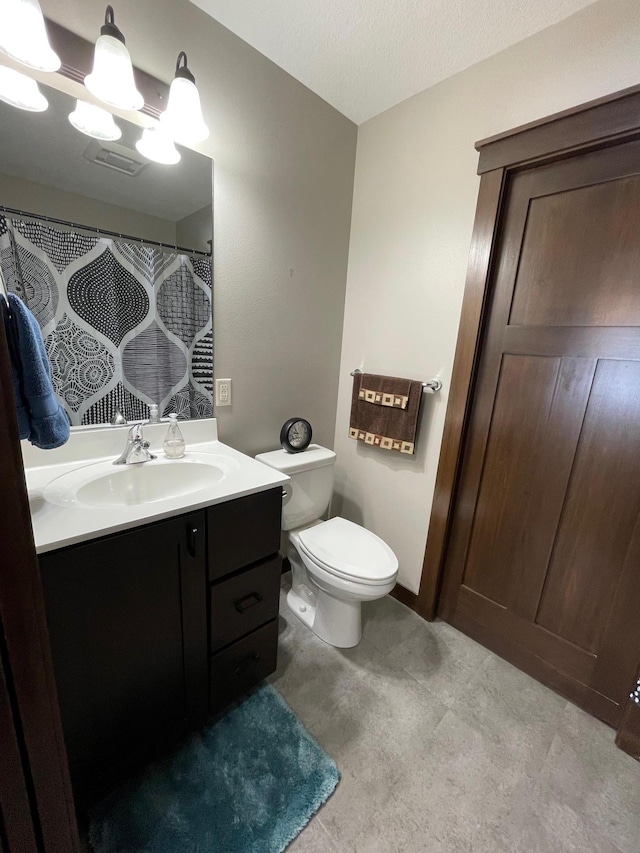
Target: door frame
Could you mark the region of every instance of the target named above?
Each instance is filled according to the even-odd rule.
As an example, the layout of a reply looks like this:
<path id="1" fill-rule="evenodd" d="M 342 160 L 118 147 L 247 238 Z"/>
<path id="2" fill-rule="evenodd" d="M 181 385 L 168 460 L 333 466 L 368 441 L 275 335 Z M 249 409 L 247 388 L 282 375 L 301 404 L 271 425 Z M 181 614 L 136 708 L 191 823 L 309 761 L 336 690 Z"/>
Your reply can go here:
<path id="1" fill-rule="evenodd" d="M 478 171 L 480 183 L 450 390 L 420 585 L 415 608 L 420 615 L 431 622 L 437 616 L 461 468 L 462 455 L 467 435 L 479 364 L 488 317 L 489 292 L 492 284 L 496 239 L 502 216 L 505 193 L 511 174 L 519 170 L 640 138 L 640 85 L 638 85 L 480 141 L 475 146 L 479 153 Z M 621 746 L 633 739 L 623 732 L 633 732 L 635 744 L 640 730 L 640 710 L 635 706 L 627 710 L 622 722 L 618 741 Z"/>
<path id="2" fill-rule="evenodd" d="M 1 685 L 3 702 L 2 731 L 13 748 L 13 770 L 21 769 L 21 778 L 0 778 L 0 807 L 4 821 L 5 836 L 11 852 L 36 850 L 72 853 L 79 850 L 77 826 L 51 657 L 38 562 L 34 543 L 9 364 L 9 356 L 4 325 L 0 322 L 0 533 L 2 554 L 0 568 L 0 651 L 3 676 Z"/>

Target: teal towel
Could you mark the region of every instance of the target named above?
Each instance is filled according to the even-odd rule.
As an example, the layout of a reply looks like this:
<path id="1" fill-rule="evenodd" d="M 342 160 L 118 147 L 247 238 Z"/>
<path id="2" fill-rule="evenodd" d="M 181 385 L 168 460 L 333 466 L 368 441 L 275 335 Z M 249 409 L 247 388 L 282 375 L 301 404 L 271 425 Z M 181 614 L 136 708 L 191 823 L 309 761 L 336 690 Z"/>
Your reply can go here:
<path id="1" fill-rule="evenodd" d="M 31 312 L 15 294 L 8 295 L 11 331 L 9 335 L 15 398 L 21 439 L 27 439 L 35 446 L 42 449 L 53 449 L 67 443 L 70 433 L 68 417 L 55 395 L 51 379 L 51 369 L 38 322 Z"/>

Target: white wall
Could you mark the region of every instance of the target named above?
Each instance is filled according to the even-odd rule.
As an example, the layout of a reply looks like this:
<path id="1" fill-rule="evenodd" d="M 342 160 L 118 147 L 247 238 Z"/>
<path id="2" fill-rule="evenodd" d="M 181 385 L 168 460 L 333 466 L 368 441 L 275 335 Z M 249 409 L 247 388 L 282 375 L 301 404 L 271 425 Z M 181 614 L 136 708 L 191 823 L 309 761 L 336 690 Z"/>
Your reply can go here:
<path id="1" fill-rule="evenodd" d="M 210 251 L 213 234 L 213 215 L 211 206 L 207 206 L 177 221 L 175 227 L 177 244 L 182 247 L 186 247 L 206 252 Z"/>
<path id="2" fill-rule="evenodd" d="M 211 137 L 197 148 L 214 161 L 214 373 L 233 379 L 233 406 L 216 411 L 221 439 L 248 453 L 277 448 L 281 424 L 290 416 L 303 415 L 313 423 L 318 441 L 333 443 L 357 129 L 355 125 L 255 50 L 186 0 L 138 0 L 115 6 L 116 23 L 123 31 L 135 65 L 169 83 L 179 51 L 185 50 L 200 91 Z M 105 17 L 103 0 L 41 0 L 45 15 L 93 42 Z"/>
<path id="3" fill-rule="evenodd" d="M 0 173 L 0 204 L 24 211 L 61 219 L 98 228 L 171 244 L 176 242 L 176 223 L 81 195 L 2 173 Z"/>
<path id="4" fill-rule="evenodd" d="M 478 184 L 474 141 L 640 82 L 640 3 L 636 0 L 602 0 L 574 16 L 433 87 L 362 125 L 359 129 L 335 445 L 339 462 L 337 494 L 331 511 L 363 523 L 384 538 L 398 554 L 400 565 L 399 581 L 414 592 L 418 591 L 454 354 Z M 348 438 L 351 379 L 348 373 L 357 366 L 369 371 L 426 379 L 439 375 L 445 386 L 439 397 L 426 397 L 416 458 L 409 458 L 364 446 Z"/>

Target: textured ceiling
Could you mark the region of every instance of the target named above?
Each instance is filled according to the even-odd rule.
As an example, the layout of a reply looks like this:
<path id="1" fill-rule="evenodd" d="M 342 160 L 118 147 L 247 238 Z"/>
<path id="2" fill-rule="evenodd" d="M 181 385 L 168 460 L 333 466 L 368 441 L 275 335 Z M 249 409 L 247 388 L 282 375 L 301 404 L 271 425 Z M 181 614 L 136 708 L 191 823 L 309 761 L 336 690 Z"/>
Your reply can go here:
<path id="1" fill-rule="evenodd" d="M 218 21 L 269 58 L 355 122 L 360 123 L 445 78 L 573 14 L 595 0 L 190 0 Z"/>

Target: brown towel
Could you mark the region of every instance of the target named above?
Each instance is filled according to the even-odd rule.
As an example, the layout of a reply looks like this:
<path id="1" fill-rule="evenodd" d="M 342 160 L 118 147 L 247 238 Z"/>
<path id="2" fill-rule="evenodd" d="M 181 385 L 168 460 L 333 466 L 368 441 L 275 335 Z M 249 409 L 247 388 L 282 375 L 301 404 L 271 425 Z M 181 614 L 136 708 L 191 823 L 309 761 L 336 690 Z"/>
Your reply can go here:
<path id="1" fill-rule="evenodd" d="M 353 439 L 361 440 L 370 445 L 409 454 L 414 454 L 420 409 L 423 393 L 423 387 L 420 381 L 362 373 L 354 374 L 349 434 Z"/>

